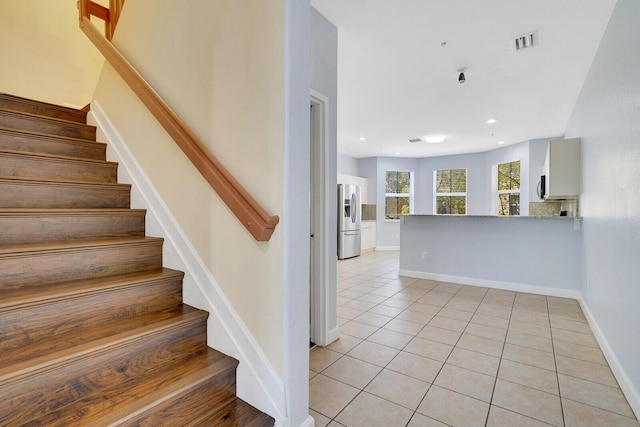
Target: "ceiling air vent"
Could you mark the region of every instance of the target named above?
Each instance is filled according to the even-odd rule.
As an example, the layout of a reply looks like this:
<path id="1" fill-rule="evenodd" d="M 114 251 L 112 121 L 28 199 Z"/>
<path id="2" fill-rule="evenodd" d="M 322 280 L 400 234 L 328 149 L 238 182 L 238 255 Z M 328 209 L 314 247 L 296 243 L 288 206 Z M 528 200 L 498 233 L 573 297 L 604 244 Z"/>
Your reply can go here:
<path id="1" fill-rule="evenodd" d="M 418 143 L 423 142 L 423 139 L 421 138 L 414 138 L 409 140 L 410 143 Z"/>
<path id="2" fill-rule="evenodd" d="M 538 32 L 533 32 L 515 37 L 514 36 L 511 40 L 512 51 L 516 52 L 525 49 L 531 48 L 538 45 L 539 41 L 538 40 Z"/>

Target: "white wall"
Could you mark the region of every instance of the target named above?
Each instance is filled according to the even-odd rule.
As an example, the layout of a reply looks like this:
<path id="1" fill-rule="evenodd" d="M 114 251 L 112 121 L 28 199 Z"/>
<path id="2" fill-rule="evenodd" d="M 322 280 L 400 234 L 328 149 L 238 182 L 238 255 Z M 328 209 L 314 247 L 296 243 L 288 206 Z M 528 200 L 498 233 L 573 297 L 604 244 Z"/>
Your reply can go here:
<path id="1" fill-rule="evenodd" d="M 83 107 L 90 101 L 104 61 L 102 57 L 79 28 L 78 19 L 78 12 L 75 1 L 25 0 L 1 0 L 0 5 L 0 49 L 3 59 L 0 69 L 0 91 L 10 94 L 39 100 L 60 105 Z"/>
<path id="2" fill-rule="evenodd" d="M 350 156 L 338 153 L 337 158 L 337 172 L 348 175 L 357 176 L 359 175 L 358 166 L 358 159 Z"/>
<path id="3" fill-rule="evenodd" d="M 580 137 L 582 153 L 581 214 L 584 218 L 584 236 L 585 280 L 581 289 L 582 298 L 595 323 L 612 367 L 636 414 L 640 415 L 640 323 L 640 169 L 640 55 L 640 3 L 636 0 L 619 0 L 615 8 L 566 130 L 565 137 Z"/>

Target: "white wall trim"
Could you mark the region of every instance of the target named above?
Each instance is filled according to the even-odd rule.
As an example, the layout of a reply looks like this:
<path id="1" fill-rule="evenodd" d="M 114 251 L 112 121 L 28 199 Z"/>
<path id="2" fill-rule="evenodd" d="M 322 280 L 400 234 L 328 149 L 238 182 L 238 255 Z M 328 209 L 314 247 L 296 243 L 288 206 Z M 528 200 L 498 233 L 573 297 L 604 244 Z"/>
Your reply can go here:
<path id="1" fill-rule="evenodd" d="M 622 365 L 619 361 L 591 311 L 581 296 L 578 300 L 583 312 L 606 359 L 630 406 L 637 418 L 640 418 L 640 392 L 627 375 Z"/>
<path id="2" fill-rule="evenodd" d="M 498 281 L 468 277 L 425 272 L 420 271 L 404 270 L 400 269 L 398 275 L 408 277 L 432 280 L 448 282 L 472 286 L 477 286 L 528 293 L 558 297 L 580 299 L 579 291 L 575 290 L 523 284 L 511 282 Z"/>
<path id="3" fill-rule="evenodd" d="M 328 330 L 327 337 L 327 345 L 328 345 L 340 338 L 340 328 L 337 326 L 329 331 Z"/>
<path id="4" fill-rule="evenodd" d="M 376 246 L 375 249 L 377 251 L 398 251 L 400 250 L 400 246 Z M 398 222 L 400 222 L 399 220 Z"/>
<path id="5" fill-rule="evenodd" d="M 240 363 L 237 370 L 237 392 L 240 397 L 276 419 L 276 425 L 280 426 L 284 424 L 286 410 L 284 382 L 279 376 L 231 304 L 175 219 L 146 174 L 129 149 L 126 143 L 98 102 L 94 100 L 91 104 L 91 111 L 87 119 L 93 122 L 108 144 L 108 156 L 111 160 L 119 162 L 119 177 L 121 181 L 132 184 L 132 206 L 147 209 L 147 231 L 164 238 L 163 259 L 165 266 L 185 271 L 185 279 L 183 285 L 186 303 L 196 306 L 209 312 L 208 329 L 208 345 L 238 359 Z M 195 295 L 188 300 L 189 295 Z"/>

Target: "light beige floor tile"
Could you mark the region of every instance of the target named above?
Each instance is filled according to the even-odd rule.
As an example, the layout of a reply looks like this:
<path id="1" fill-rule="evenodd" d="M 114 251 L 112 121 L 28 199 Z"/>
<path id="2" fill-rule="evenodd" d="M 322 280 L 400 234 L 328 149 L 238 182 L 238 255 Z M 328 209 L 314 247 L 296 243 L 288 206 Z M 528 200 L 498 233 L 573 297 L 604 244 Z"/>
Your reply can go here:
<path id="1" fill-rule="evenodd" d="M 563 341 L 596 348 L 600 348 L 595 338 L 591 333 L 587 334 L 560 329 L 552 328 L 552 332 L 553 340 Z"/>
<path id="2" fill-rule="evenodd" d="M 351 321 L 351 319 L 348 319 L 342 318 L 338 316 L 337 319 L 338 326 L 342 326 Z"/>
<path id="3" fill-rule="evenodd" d="M 405 288 L 405 291 L 398 292 L 394 297 L 395 298 L 406 301 L 415 302 L 419 299 L 420 299 L 422 295 L 421 294 L 417 294 L 405 292 L 406 290 Z"/>
<path id="4" fill-rule="evenodd" d="M 383 296 L 388 298 L 393 296 L 394 295 L 398 292 L 398 290 L 385 287 L 382 287 L 371 291 L 370 294 L 375 295 Z"/>
<path id="5" fill-rule="evenodd" d="M 344 305 L 343 307 L 353 308 L 358 310 L 365 311 L 370 309 L 377 305 L 376 303 L 364 301 L 357 299 L 355 299 L 345 304 Z"/>
<path id="6" fill-rule="evenodd" d="M 519 384 L 552 394 L 559 395 L 558 383 L 557 376 L 555 372 L 516 362 L 505 359 L 501 361 L 498 378 L 515 383 Z"/>
<path id="7" fill-rule="evenodd" d="M 443 388 L 481 400 L 490 403 L 494 385 L 495 377 L 486 375 L 448 364 L 445 364 L 436 378 L 434 384 Z"/>
<path id="8" fill-rule="evenodd" d="M 394 318 L 392 317 L 386 316 L 369 312 L 365 312 L 355 318 L 354 320 L 363 323 L 378 327 L 382 327 L 391 320 Z"/>
<path id="9" fill-rule="evenodd" d="M 441 309 L 441 307 L 437 307 L 432 305 L 424 304 L 419 302 L 415 302 L 410 308 L 411 310 L 424 313 L 427 314 L 436 315 Z"/>
<path id="10" fill-rule="evenodd" d="M 434 315 L 420 312 L 418 311 L 413 311 L 412 306 L 406 310 L 402 313 L 397 316 L 398 319 L 406 320 L 423 325 L 425 325 L 432 319 Z"/>
<path id="11" fill-rule="evenodd" d="M 417 301 L 419 303 L 433 306 L 441 308 L 445 306 L 449 300 L 449 298 L 444 298 L 428 293 Z"/>
<path id="12" fill-rule="evenodd" d="M 504 341 L 506 336 L 507 330 L 505 329 L 497 328 L 489 326 L 474 324 L 476 323 L 470 323 L 465 330 L 465 334 L 473 335 L 498 341 Z"/>
<path id="13" fill-rule="evenodd" d="M 317 412 L 310 409 L 309 413 L 314 419 L 314 426 L 317 427 L 326 427 L 329 423 L 332 420 Z"/>
<path id="14" fill-rule="evenodd" d="M 340 359 L 323 371 L 323 375 L 327 376 L 362 390 L 381 370 L 381 367 L 347 356 Z"/>
<path id="15" fill-rule="evenodd" d="M 344 290 L 337 293 L 338 296 L 354 299 L 362 296 L 365 294 L 362 292 L 358 292 L 350 290 Z"/>
<path id="16" fill-rule="evenodd" d="M 487 422 L 487 427 L 543 427 L 551 425 L 526 416 L 492 405 L 489 411 L 489 414 Z"/>
<path id="17" fill-rule="evenodd" d="M 446 304 L 445 308 L 453 309 L 461 311 L 469 312 L 470 313 L 474 313 L 478 307 L 479 303 L 466 302 L 462 301 L 455 301 L 455 297 Z"/>
<path id="18" fill-rule="evenodd" d="M 481 306 L 485 308 L 489 308 L 493 309 L 497 308 L 507 310 L 511 310 L 513 306 L 513 301 L 499 299 L 489 298 L 484 298 L 481 303 Z"/>
<path id="19" fill-rule="evenodd" d="M 502 357 L 506 359 L 552 371 L 555 371 L 555 360 L 553 354 L 529 348 L 517 346 L 512 344 L 506 343 Z"/>
<path id="20" fill-rule="evenodd" d="M 387 306 L 382 304 L 380 304 L 368 310 L 369 313 L 373 313 L 387 316 L 392 317 L 394 317 L 404 311 L 404 309 L 396 307 Z"/>
<path id="21" fill-rule="evenodd" d="M 453 346 L 417 337 L 416 336 L 404 349 L 404 351 L 408 352 L 439 361 L 444 362 L 452 351 Z"/>
<path id="22" fill-rule="evenodd" d="M 583 322 L 578 322 L 566 319 L 558 318 L 559 317 L 550 318 L 551 327 L 554 328 L 589 334 L 592 332 L 588 324 Z"/>
<path id="23" fill-rule="evenodd" d="M 625 398 L 621 391 L 618 387 L 611 387 L 562 374 L 558 374 L 561 396 L 566 398 L 629 417 L 633 417 L 634 415 Z"/>
<path id="24" fill-rule="evenodd" d="M 504 319 L 497 317 L 475 313 L 470 322 L 470 323 L 477 324 L 499 328 L 504 329 L 508 329 L 509 319 Z"/>
<path id="25" fill-rule="evenodd" d="M 482 302 L 476 311 L 476 314 L 480 314 L 487 315 L 504 319 L 510 319 L 512 310 L 507 308 L 498 308 L 494 306 L 488 305 Z"/>
<path id="26" fill-rule="evenodd" d="M 309 369 L 319 373 L 340 358 L 343 354 L 321 347 L 314 347 L 310 352 Z"/>
<path id="27" fill-rule="evenodd" d="M 320 374 L 313 378 L 309 384 L 309 405 L 311 409 L 329 418 L 333 418 L 359 393 L 358 389 Z"/>
<path id="28" fill-rule="evenodd" d="M 341 296 L 337 296 L 336 298 L 337 306 L 339 307 L 348 302 L 352 300 L 353 299 Z"/>
<path id="29" fill-rule="evenodd" d="M 640 426 L 637 420 L 634 418 L 627 417 L 567 399 L 562 399 L 565 422 L 566 427 L 602 426 L 631 427 L 636 427 Z"/>
<path id="30" fill-rule="evenodd" d="M 362 342 L 362 339 L 353 336 L 342 334 L 339 339 L 335 341 L 325 348 L 330 350 L 344 354 L 349 351 L 357 345 Z"/>
<path id="31" fill-rule="evenodd" d="M 513 331 L 546 338 L 551 339 L 551 331 L 549 325 L 542 325 L 524 322 L 516 321 L 512 319 L 509 325 L 509 331 Z"/>
<path id="32" fill-rule="evenodd" d="M 473 315 L 473 312 L 465 311 L 452 308 L 448 308 L 448 305 L 441 309 L 441 310 L 438 314 L 438 316 L 469 322 Z"/>
<path id="33" fill-rule="evenodd" d="M 318 375 L 318 373 L 310 369 L 309 370 L 309 379 L 311 379 L 317 375 Z"/>
<path id="34" fill-rule="evenodd" d="M 428 323 L 428 325 L 445 329 L 451 330 L 457 332 L 462 332 L 466 327 L 468 323 L 466 321 L 449 318 L 437 315 Z"/>
<path id="35" fill-rule="evenodd" d="M 352 357 L 377 365 L 383 367 L 386 365 L 398 354 L 399 350 L 372 342 L 364 341 L 353 349 L 347 354 Z"/>
<path id="36" fill-rule="evenodd" d="M 337 316 L 343 318 L 350 319 L 350 320 L 354 319 L 363 313 L 365 311 L 356 309 L 342 305 L 344 306 L 341 306 L 337 307 Z"/>
<path id="37" fill-rule="evenodd" d="M 443 363 L 434 360 L 410 353 L 402 351 L 388 364 L 386 368 L 394 371 L 429 383 L 433 382 L 436 376 L 442 367 Z"/>
<path id="38" fill-rule="evenodd" d="M 391 370 L 386 369 L 381 372 L 366 386 L 365 391 L 414 411 L 418 406 L 422 400 L 430 386 L 429 383 L 401 374 Z"/>
<path id="39" fill-rule="evenodd" d="M 520 346 L 534 349 L 551 353 L 553 352 L 553 345 L 551 339 L 528 334 L 511 330 L 507 334 L 506 342 L 512 344 Z"/>
<path id="40" fill-rule="evenodd" d="M 517 321 L 537 324 L 542 325 L 549 326 L 550 324 L 549 316 L 545 314 L 540 314 L 528 312 L 517 310 L 513 310 L 511 317 L 511 320 Z"/>
<path id="41" fill-rule="evenodd" d="M 417 337 L 423 338 L 442 343 L 451 345 L 455 345 L 462 333 L 458 332 L 427 325 L 418 333 Z"/>
<path id="42" fill-rule="evenodd" d="M 587 321 L 584 315 L 581 310 L 566 309 L 560 308 L 553 308 L 549 307 L 549 316 L 552 318 L 556 317 L 586 323 Z"/>
<path id="43" fill-rule="evenodd" d="M 377 327 L 370 325 L 355 321 L 350 321 L 340 327 L 340 332 L 349 335 L 354 336 L 358 338 L 365 339 L 373 333 L 379 329 Z"/>
<path id="44" fill-rule="evenodd" d="M 449 427 L 445 424 L 416 412 L 411 419 L 407 427 Z"/>
<path id="45" fill-rule="evenodd" d="M 533 313 L 548 315 L 548 311 L 546 305 L 545 306 L 536 304 L 526 304 L 515 302 L 514 301 L 513 309 L 516 310 L 528 312 Z"/>
<path id="46" fill-rule="evenodd" d="M 349 427 L 405 427 L 412 415 L 412 411 L 403 407 L 368 393 L 362 392 L 336 417 L 336 421 Z"/>
<path id="47" fill-rule="evenodd" d="M 555 426 L 563 426 L 563 421 L 560 397 L 518 384 L 498 379 L 496 385 L 493 397 L 492 404 Z"/>
<path id="48" fill-rule="evenodd" d="M 500 362 L 500 358 L 473 351 L 458 347 L 455 347 L 446 362 L 448 364 L 468 369 L 477 372 L 495 377 L 496 377 Z"/>
<path id="49" fill-rule="evenodd" d="M 367 340 L 368 341 L 384 345 L 388 347 L 394 348 L 399 350 L 405 347 L 407 343 L 413 339 L 413 336 L 381 328 L 376 332 L 370 336 Z"/>
<path id="50" fill-rule="evenodd" d="M 414 301 L 409 301 L 397 298 L 393 296 L 382 302 L 381 304 L 398 308 L 406 309 L 407 308 L 414 303 L 412 302 Z"/>
<path id="51" fill-rule="evenodd" d="M 358 298 L 358 300 L 374 303 L 378 304 L 382 302 L 388 298 L 386 297 L 377 295 L 369 293 L 366 294 Z"/>
<path id="52" fill-rule="evenodd" d="M 554 340 L 554 350 L 556 355 L 560 355 L 603 365 L 608 367 L 608 364 L 603 354 L 599 348 L 597 348 L 570 343 L 562 341 L 558 341 Z"/>
<path id="53" fill-rule="evenodd" d="M 559 355 L 556 355 L 556 363 L 558 372 L 563 374 L 591 381 L 601 384 L 613 387 L 619 387 L 619 386 L 609 367 L 599 364 L 584 361 Z"/>
<path id="54" fill-rule="evenodd" d="M 384 328 L 398 332 L 404 333 L 406 334 L 415 335 L 422 329 L 424 325 L 417 323 L 412 322 L 405 320 L 396 318 L 385 324 Z"/>
<path id="55" fill-rule="evenodd" d="M 437 386 L 432 386 L 425 398 L 418 408 L 418 412 L 429 417 L 452 426 L 464 426 L 469 427 L 480 426 L 484 426 L 488 414 L 489 404 L 473 398 L 441 388 Z"/>
<path id="56" fill-rule="evenodd" d="M 501 356 L 504 343 L 497 341 L 471 335 L 464 333 L 458 342 L 457 346 L 459 347 L 489 355 L 499 357 Z"/>

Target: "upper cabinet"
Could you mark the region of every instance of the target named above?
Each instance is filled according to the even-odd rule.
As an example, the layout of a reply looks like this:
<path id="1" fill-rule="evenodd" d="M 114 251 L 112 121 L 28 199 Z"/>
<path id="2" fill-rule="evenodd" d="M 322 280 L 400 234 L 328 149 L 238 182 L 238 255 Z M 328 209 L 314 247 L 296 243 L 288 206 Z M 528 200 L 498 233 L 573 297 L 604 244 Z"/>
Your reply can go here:
<path id="1" fill-rule="evenodd" d="M 548 146 L 544 167 L 545 183 L 545 199 L 563 199 L 576 198 L 580 192 L 580 138 L 551 140 Z"/>

